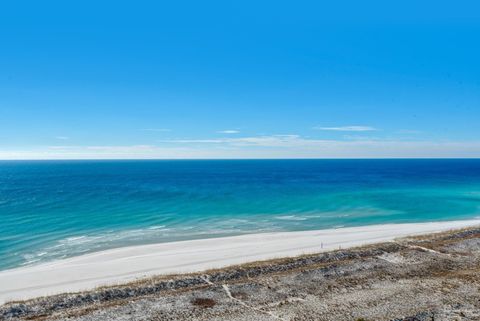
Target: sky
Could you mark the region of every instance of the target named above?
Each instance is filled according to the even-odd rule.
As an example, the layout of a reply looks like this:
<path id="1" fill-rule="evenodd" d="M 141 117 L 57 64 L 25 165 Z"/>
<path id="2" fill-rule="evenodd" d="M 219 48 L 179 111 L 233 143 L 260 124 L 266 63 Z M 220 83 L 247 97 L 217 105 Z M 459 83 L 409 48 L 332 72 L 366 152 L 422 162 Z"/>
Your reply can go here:
<path id="1" fill-rule="evenodd" d="M 2 1 L 0 5 L 0 159 L 225 158 L 368 158 L 409 157 L 480 157 L 480 4 L 476 1 L 192 1 L 19 1 Z"/>

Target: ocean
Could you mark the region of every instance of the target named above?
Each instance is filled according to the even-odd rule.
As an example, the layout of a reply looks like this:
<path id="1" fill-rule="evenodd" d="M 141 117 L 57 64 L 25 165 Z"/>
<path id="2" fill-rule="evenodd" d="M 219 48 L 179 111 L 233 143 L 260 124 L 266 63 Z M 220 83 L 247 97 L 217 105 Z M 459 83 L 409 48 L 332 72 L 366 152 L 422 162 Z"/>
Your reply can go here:
<path id="1" fill-rule="evenodd" d="M 221 160 L 63 161 L 0 161 L 0 270 L 35 264 L 123 246 L 266 232 L 310 230 L 378 224 L 472 219 L 480 216 L 480 159 L 392 160 Z"/>

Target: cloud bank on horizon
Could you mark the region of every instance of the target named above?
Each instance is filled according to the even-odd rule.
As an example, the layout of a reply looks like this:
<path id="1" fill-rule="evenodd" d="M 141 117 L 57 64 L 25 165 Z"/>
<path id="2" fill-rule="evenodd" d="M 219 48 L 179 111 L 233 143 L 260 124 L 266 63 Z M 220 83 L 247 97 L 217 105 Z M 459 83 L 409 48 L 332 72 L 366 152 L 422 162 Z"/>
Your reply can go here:
<path id="1" fill-rule="evenodd" d="M 20 150 L 0 151 L 0 159 L 136 159 L 244 159 L 257 158 L 261 159 L 280 158 L 405 158 L 448 158 L 452 157 L 467 158 L 480 158 L 480 141 L 465 142 L 445 141 L 441 142 L 406 140 L 405 141 L 371 138 L 339 140 L 317 139 L 308 138 L 297 135 L 271 135 L 233 138 L 228 137 L 213 139 L 177 139 L 159 140 L 157 145 L 113 145 L 109 146 L 95 145 L 90 146 L 58 145 L 39 147 L 32 150 Z"/>

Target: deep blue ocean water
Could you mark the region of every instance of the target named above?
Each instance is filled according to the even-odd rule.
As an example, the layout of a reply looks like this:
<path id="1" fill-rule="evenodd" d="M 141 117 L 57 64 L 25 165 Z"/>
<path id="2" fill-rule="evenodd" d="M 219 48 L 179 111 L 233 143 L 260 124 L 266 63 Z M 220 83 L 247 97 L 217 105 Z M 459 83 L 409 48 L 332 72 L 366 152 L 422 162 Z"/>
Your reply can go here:
<path id="1" fill-rule="evenodd" d="M 213 160 L 185 161 L 0 161 L 0 270 L 78 255 L 85 253 L 129 245 L 274 231 L 292 231 L 375 224 L 466 219 L 480 217 L 480 160 Z"/>

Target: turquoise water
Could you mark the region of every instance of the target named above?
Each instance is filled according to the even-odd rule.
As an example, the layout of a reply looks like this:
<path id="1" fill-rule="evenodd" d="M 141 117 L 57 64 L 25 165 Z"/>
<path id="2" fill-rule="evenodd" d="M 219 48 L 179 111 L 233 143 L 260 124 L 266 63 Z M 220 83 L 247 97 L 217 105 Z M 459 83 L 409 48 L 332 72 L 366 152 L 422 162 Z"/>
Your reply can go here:
<path id="1" fill-rule="evenodd" d="M 128 245 L 275 231 L 295 231 L 375 224 L 467 219 L 480 216 L 480 160 L 231 160 L 221 161 L 0 161 L 0 270 L 32 264 Z"/>

